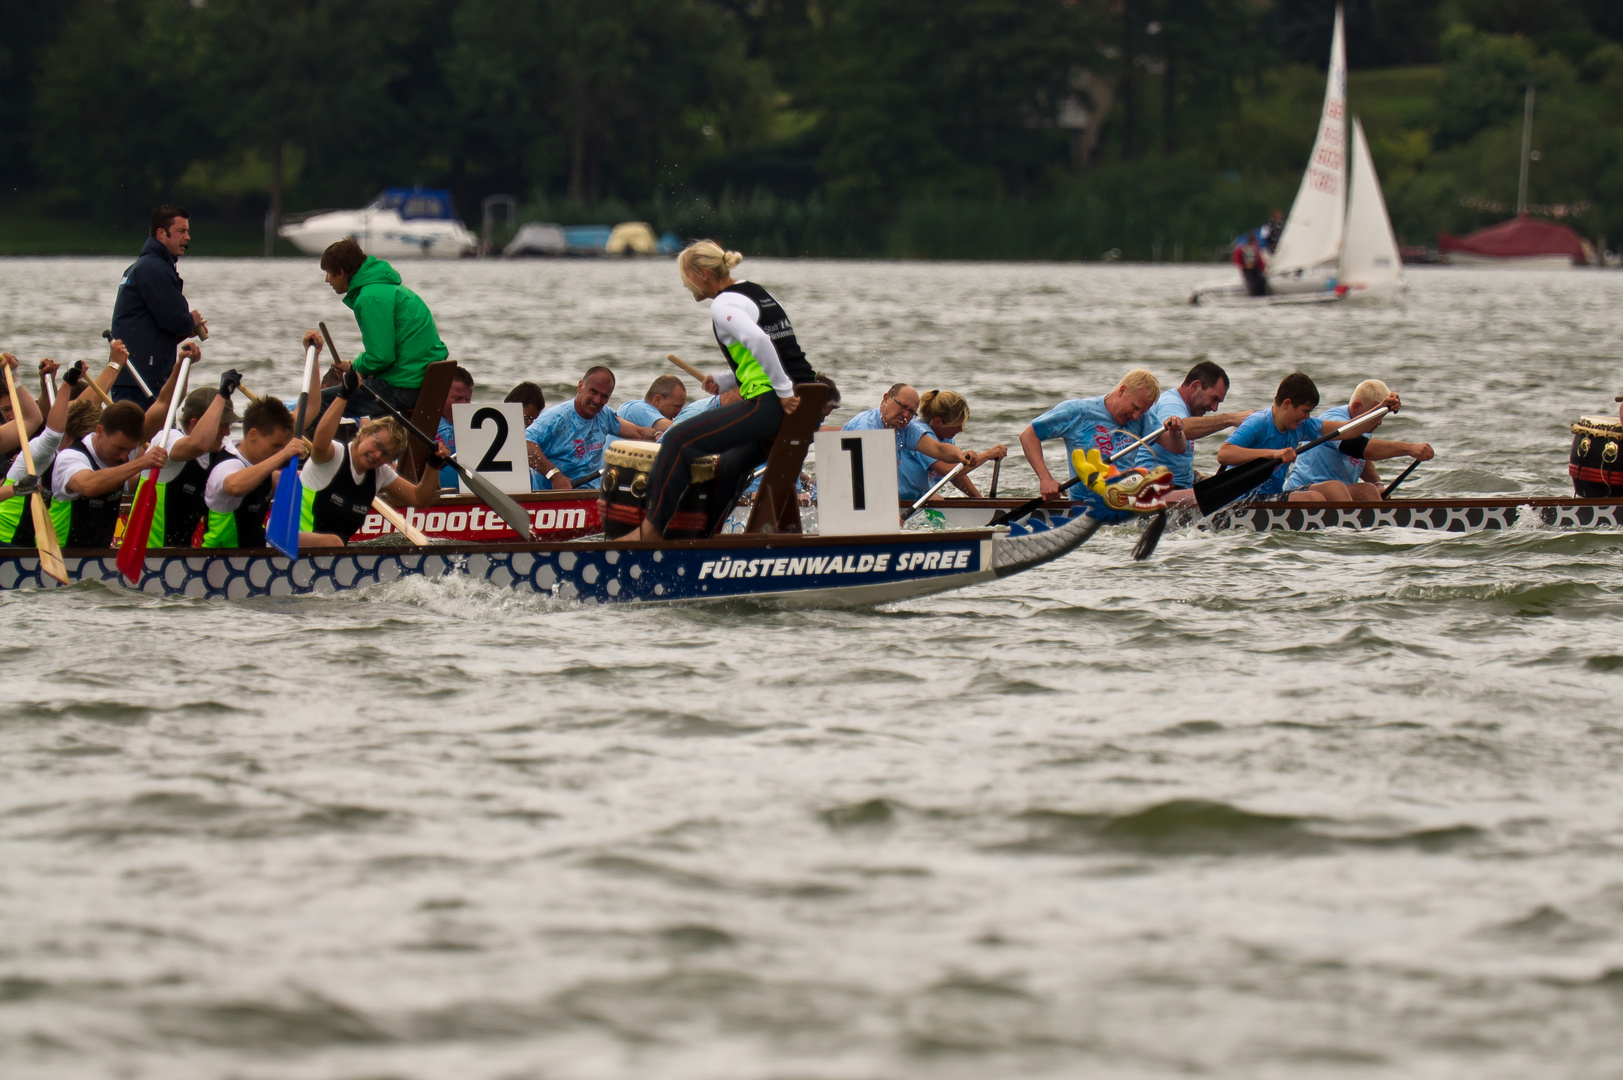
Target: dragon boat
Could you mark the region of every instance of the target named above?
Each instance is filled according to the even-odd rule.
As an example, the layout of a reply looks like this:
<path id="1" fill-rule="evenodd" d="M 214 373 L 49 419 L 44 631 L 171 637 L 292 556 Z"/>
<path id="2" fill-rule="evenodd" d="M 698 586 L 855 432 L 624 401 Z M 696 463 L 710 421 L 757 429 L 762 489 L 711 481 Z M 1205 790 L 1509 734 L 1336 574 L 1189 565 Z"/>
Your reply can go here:
<path id="1" fill-rule="evenodd" d="M 690 603 L 747 599 L 797 607 L 853 607 L 910 599 L 1006 577 L 1063 556 L 1085 542 L 1101 525 L 1129 517 L 1103 500 L 1061 522 L 1016 521 L 1004 526 L 921 531 L 888 529 L 871 535 L 818 535 L 804 532 L 795 487 L 826 389 L 819 384 L 800 387 L 808 405 L 786 421 L 771 450 L 763 479 L 744 532 L 697 539 L 650 541 L 599 538 L 487 543 L 458 540 L 418 547 L 398 532 L 343 549 L 319 549 L 290 558 L 273 550 L 149 549 L 136 579 L 124 578 L 114 549 L 65 549 L 61 560 L 66 583 L 97 582 L 153 595 L 234 600 L 339 593 L 414 577 L 437 579 L 454 575 L 544 597 L 599 603 Z M 532 523 L 564 532 L 589 528 L 601 518 L 595 493 L 552 493 L 528 513 Z M 49 589 L 60 584 L 44 570 L 35 549 L 0 549 L 0 590 Z M 453 500 L 422 515 L 424 524 L 445 529 L 483 529 L 498 514 L 464 500 Z M 1160 505 L 1149 498 L 1138 500 L 1149 511 Z M 1157 492 L 1171 483 L 1156 477 Z"/>

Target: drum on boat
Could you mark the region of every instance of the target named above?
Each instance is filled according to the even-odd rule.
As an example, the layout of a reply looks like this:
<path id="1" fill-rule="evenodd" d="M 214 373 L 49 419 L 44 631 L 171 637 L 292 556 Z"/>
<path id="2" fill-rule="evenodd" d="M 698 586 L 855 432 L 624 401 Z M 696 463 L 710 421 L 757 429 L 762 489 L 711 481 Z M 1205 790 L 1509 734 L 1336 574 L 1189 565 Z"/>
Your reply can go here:
<path id="1" fill-rule="evenodd" d="M 650 477 L 659 449 L 659 443 L 617 439 L 605 449 L 602 485 L 606 505 L 602 514 L 605 536 L 615 539 L 637 530 L 644 518 Z M 707 536 L 718 454 L 695 459 L 691 480 L 668 524 L 665 535 L 667 539 L 695 539 Z"/>
<path id="2" fill-rule="evenodd" d="M 1581 498 L 1610 498 L 1623 497 L 1623 463 L 1619 460 L 1623 450 L 1623 423 L 1608 417 L 1583 417 L 1570 428 L 1573 437 L 1570 453 L 1569 475 L 1573 478 L 1574 494 Z"/>

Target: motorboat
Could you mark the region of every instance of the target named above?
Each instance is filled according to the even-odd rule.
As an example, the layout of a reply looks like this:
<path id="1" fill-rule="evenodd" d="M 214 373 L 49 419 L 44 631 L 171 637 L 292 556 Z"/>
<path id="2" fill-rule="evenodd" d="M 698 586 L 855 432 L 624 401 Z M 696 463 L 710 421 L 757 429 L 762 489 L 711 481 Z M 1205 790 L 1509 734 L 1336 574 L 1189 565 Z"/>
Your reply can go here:
<path id="1" fill-rule="evenodd" d="M 457 258 L 476 253 L 478 239 L 457 216 L 450 192 L 442 189 L 390 187 L 359 210 L 323 210 L 285 217 L 277 233 L 307 254 L 321 254 L 333 241 L 353 237 L 366 253 L 387 259 L 414 257 Z"/>
<path id="2" fill-rule="evenodd" d="M 1295 200 L 1267 270 L 1268 294 L 1250 297 L 1244 285 L 1232 277 L 1197 284 L 1188 299 L 1192 303 L 1241 303 L 1292 304 L 1333 302 L 1360 295 L 1392 295 L 1405 287 L 1400 254 L 1364 132 L 1357 117 L 1352 122 L 1350 164 L 1347 149 L 1347 71 L 1342 8 L 1337 6 L 1328 77 L 1318 133 Z"/>

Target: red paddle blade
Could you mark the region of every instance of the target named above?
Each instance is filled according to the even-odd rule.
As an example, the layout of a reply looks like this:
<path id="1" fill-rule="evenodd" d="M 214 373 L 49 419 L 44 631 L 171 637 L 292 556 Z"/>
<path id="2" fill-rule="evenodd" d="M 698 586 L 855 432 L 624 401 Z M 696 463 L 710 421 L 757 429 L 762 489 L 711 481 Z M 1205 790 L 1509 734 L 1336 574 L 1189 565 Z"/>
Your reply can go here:
<path id="1" fill-rule="evenodd" d="M 142 484 L 128 517 L 116 562 L 123 577 L 132 585 L 140 585 L 156 503 L 158 468 L 152 468 L 147 474 L 146 483 Z"/>

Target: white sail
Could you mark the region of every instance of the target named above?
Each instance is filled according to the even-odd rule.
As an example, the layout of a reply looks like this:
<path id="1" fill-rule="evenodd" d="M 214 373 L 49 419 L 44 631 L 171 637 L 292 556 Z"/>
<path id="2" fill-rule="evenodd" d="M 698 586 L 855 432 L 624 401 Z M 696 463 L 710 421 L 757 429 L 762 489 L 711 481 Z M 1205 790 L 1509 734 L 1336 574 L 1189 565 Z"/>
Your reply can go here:
<path id="1" fill-rule="evenodd" d="M 1345 237 L 1341 255 L 1339 281 L 1355 290 L 1390 288 L 1403 285 L 1400 256 L 1376 172 L 1360 121 L 1355 118 L 1353 123 L 1351 184 Z"/>
<path id="2" fill-rule="evenodd" d="M 1337 261 L 1340 253 L 1346 212 L 1346 141 L 1345 126 L 1347 79 L 1342 8 L 1337 6 L 1326 91 L 1319 128 L 1310 159 L 1270 268 L 1270 274 L 1282 274 Z"/>

